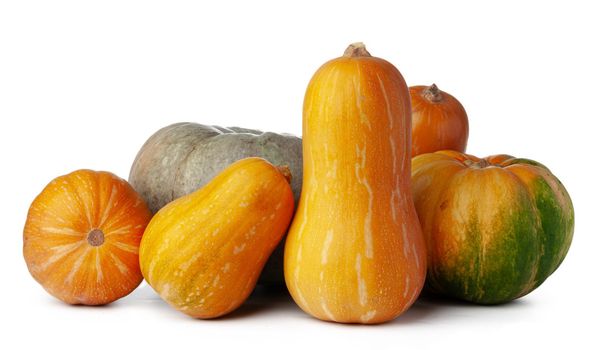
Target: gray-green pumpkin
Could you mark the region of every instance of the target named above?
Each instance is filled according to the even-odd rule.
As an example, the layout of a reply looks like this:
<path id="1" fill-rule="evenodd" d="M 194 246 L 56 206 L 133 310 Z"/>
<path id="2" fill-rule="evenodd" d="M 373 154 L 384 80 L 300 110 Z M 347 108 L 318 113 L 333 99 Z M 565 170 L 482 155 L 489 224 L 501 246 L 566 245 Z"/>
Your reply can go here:
<path id="1" fill-rule="evenodd" d="M 154 213 L 173 200 L 193 192 L 209 182 L 212 178 L 229 165 L 238 160 L 249 157 L 261 157 L 276 165 L 287 165 L 290 169 L 292 177 L 291 186 L 297 203 L 301 192 L 302 176 L 302 147 L 301 138 L 288 134 L 280 134 L 236 127 L 229 128 L 191 123 L 177 123 L 159 130 L 147 140 L 137 155 L 130 172 L 129 182 L 144 199 Z M 271 256 L 262 273 L 260 283 L 270 285 L 284 285 L 282 257 L 284 240 Z"/>

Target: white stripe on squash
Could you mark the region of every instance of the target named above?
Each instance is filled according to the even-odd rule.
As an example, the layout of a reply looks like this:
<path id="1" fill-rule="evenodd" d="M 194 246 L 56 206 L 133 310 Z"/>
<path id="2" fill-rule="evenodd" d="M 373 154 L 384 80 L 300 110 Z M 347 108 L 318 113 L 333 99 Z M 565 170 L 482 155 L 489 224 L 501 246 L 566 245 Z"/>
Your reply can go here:
<path id="1" fill-rule="evenodd" d="M 322 265 L 323 265 L 327 264 L 328 258 L 328 252 L 333 239 L 333 235 L 334 233 L 332 229 L 329 229 L 327 232 L 322 251 L 321 261 Z"/>

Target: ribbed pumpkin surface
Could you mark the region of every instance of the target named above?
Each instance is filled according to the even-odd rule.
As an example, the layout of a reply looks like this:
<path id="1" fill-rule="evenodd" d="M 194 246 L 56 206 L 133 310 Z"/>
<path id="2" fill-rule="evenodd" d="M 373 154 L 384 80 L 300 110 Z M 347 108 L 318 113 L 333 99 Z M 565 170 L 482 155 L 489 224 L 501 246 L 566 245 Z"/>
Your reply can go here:
<path id="1" fill-rule="evenodd" d="M 574 217 L 571 199 L 563 185 L 546 167 L 535 161 L 503 155 L 493 156 L 483 159 L 453 151 L 443 151 L 418 156 L 413 159 L 413 177 L 414 199 L 428 247 L 428 285 L 436 292 L 473 302 L 485 304 L 501 303 L 523 296 L 538 287 L 562 262 L 571 243 L 573 232 Z"/>
<path id="2" fill-rule="evenodd" d="M 141 198 L 127 182 L 110 173 L 87 170 L 79 170 L 53 180 L 32 203 L 24 230 L 24 256 L 29 270 L 35 279 L 51 294 L 67 303 L 93 305 L 109 303 L 128 294 L 137 287 L 142 280 L 138 258 L 138 249 L 142 234 L 151 217 L 151 213 Z"/>

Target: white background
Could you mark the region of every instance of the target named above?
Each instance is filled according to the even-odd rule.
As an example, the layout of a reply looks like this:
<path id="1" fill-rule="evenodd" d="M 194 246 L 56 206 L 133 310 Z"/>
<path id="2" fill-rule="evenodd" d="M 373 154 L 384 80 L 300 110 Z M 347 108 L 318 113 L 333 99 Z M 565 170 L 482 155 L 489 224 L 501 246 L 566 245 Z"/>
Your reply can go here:
<path id="1" fill-rule="evenodd" d="M 572 343 L 595 348 L 596 280 L 596 185 L 597 55 L 598 12 L 590 2 L 481 2 L 389 1 L 267 2 L 254 0 L 242 2 L 219 1 L 217 6 L 183 1 L 1 1 L 0 6 L 0 119 L 1 181 L 0 292 L 2 332 L 0 346 L 102 349 L 131 347 L 198 348 L 231 345 L 266 348 L 299 348 L 318 346 L 416 349 L 451 348 L 560 347 Z M 320 322 L 302 313 L 287 297 L 260 293 L 230 317 L 213 321 L 193 320 L 169 308 L 144 284 L 131 295 L 107 307 L 71 307 L 52 299 L 29 275 L 22 257 L 22 229 L 30 202 L 52 178 L 79 168 L 106 169 L 126 178 L 132 161 L 146 138 L 159 128 L 177 121 L 248 127 L 300 134 L 302 99 L 309 78 L 322 63 L 339 55 L 353 41 L 364 41 L 372 54 L 394 62 L 410 85 L 435 83 L 462 101 L 470 117 L 469 153 L 481 156 L 502 152 L 535 159 L 548 165 L 568 188 L 576 209 L 576 231 L 570 252 L 560 269 L 530 296 L 503 306 L 487 307 L 424 299 L 395 321 L 381 326 L 349 326 Z"/>

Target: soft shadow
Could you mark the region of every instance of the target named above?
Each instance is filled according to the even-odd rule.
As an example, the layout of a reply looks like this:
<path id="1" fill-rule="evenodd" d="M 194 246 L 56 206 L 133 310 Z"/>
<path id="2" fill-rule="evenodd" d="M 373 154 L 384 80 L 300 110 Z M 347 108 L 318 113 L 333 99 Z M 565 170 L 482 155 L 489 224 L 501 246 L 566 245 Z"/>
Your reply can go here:
<path id="1" fill-rule="evenodd" d="M 524 299 L 517 299 L 506 303 L 489 305 L 476 304 L 453 298 L 427 293 L 425 293 L 418 298 L 411 308 L 394 320 L 386 324 L 393 326 L 406 326 L 421 323 L 430 323 L 435 320 L 442 318 L 458 317 L 464 310 L 489 312 L 501 310 L 515 310 L 530 307 L 532 303 Z"/>
<path id="2" fill-rule="evenodd" d="M 273 311 L 287 310 L 296 306 L 287 290 L 284 286 L 279 287 L 275 286 L 264 286 L 258 285 L 247 300 L 236 310 L 215 320 L 216 321 L 220 320 L 223 321 L 239 319 Z"/>
<path id="3" fill-rule="evenodd" d="M 525 298 L 521 298 L 507 303 L 492 305 L 479 305 L 452 298 L 424 292 L 418 299 L 411 308 L 394 320 L 390 322 L 382 324 L 382 326 L 407 326 L 421 324 L 428 324 L 439 321 L 444 322 L 450 319 L 458 319 L 471 312 L 491 312 L 501 310 L 515 310 L 532 307 L 533 302 Z M 221 321 L 237 320 L 261 315 L 274 312 L 282 312 L 288 315 L 294 314 L 298 317 L 320 321 L 302 312 L 293 300 L 285 286 L 268 286 L 258 285 L 247 300 L 237 309 L 229 314 L 211 320 L 216 322 Z M 127 305 L 144 304 L 172 315 L 191 318 L 173 309 L 156 294 L 150 286 L 144 283 L 127 297 L 112 304 L 101 306 L 94 306 L 74 305 L 75 308 L 93 307 L 110 309 Z M 362 326 L 359 324 L 341 324 L 333 322 L 325 322 L 330 325 L 341 326 Z M 65 304 L 54 298 L 51 302 L 56 305 Z"/>
<path id="4" fill-rule="evenodd" d="M 515 300 L 499 304 L 478 304 L 440 295 L 428 293 L 424 293 L 420 297 L 417 302 L 429 305 L 441 307 L 445 306 L 465 308 L 494 309 L 506 309 L 528 307 L 531 303 L 524 298 L 515 299 Z"/>
<path id="5" fill-rule="evenodd" d="M 98 305 L 73 304 L 69 304 L 62 301 L 58 299 L 53 297 L 49 297 L 47 301 L 51 306 L 60 307 L 68 307 L 74 309 L 103 309 L 107 310 L 109 309 L 113 309 L 117 307 L 116 302 L 108 303 L 110 304 Z"/>
<path id="6" fill-rule="evenodd" d="M 141 301 L 142 302 L 150 301 L 161 300 L 160 296 L 145 282 L 130 294 L 123 299 L 128 303 L 133 303 Z"/>
<path id="7" fill-rule="evenodd" d="M 396 319 L 389 322 L 377 324 L 346 323 L 341 323 L 330 321 L 324 321 L 327 325 L 337 327 L 375 327 L 375 328 L 392 326 L 403 325 L 411 325 L 424 322 L 426 319 L 430 319 L 432 315 L 437 314 L 440 309 L 435 306 L 423 303 L 418 300 L 406 311 Z M 312 319 L 316 320 L 318 319 L 314 318 Z M 318 322 L 322 322 L 319 319 Z"/>
<path id="8" fill-rule="evenodd" d="M 406 325 L 419 323 L 423 322 L 442 311 L 437 307 L 421 301 L 422 300 L 417 300 L 411 307 L 396 319 L 387 324 L 402 325 Z"/>
<path id="9" fill-rule="evenodd" d="M 237 309 L 231 313 L 211 320 L 215 321 L 222 320 L 224 321 L 229 320 L 239 319 L 257 314 L 295 307 L 295 305 L 290 296 L 285 286 L 264 286 L 258 285 L 244 303 Z M 134 292 L 122 299 L 110 305 L 118 306 L 137 307 L 150 307 L 156 309 L 160 312 L 166 312 L 170 314 L 182 315 L 190 320 L 194 319 L 181 312 L 176 310 L 163 300 L 159 296 L 147 283 L 143 283 Z"/>

